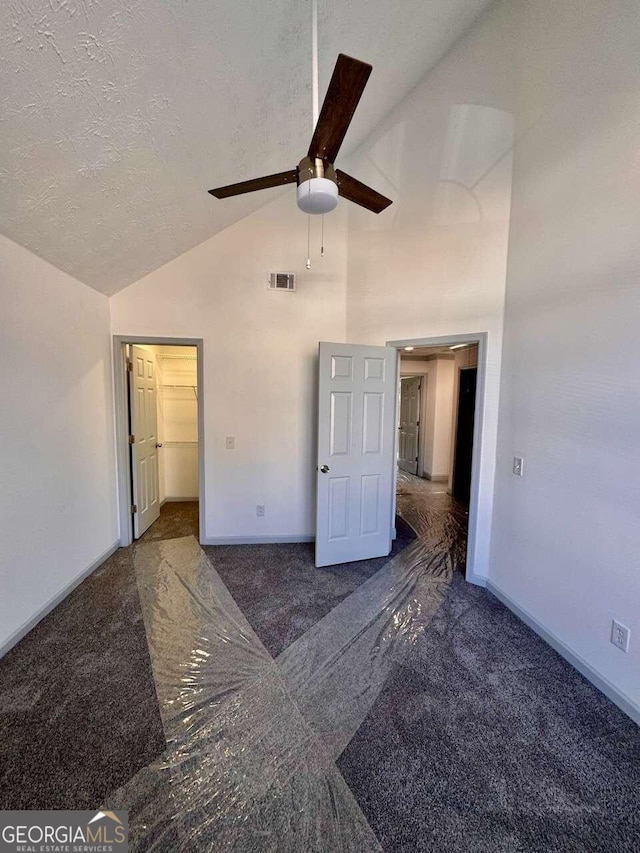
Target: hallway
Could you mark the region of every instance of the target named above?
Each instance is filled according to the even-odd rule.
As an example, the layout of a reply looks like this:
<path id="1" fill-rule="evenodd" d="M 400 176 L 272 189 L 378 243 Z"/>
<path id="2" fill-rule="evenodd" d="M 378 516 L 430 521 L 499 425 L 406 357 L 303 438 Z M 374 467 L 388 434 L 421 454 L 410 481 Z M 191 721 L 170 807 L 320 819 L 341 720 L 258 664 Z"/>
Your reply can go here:
<path id="1" fill-rule="evenodd" d="M 448 492 L 446 483 L 433 482 L 398 469 L 397 475 L 397 505 L 396 509 L 397 515 L 414 528 L 421 526 L 432 531 L 432 537 L 434 552 L 440 555 L 443 561 L 455 570 L 464 574 L 466 562 L 468 523 L 468 507 L 451 497 Z"/>

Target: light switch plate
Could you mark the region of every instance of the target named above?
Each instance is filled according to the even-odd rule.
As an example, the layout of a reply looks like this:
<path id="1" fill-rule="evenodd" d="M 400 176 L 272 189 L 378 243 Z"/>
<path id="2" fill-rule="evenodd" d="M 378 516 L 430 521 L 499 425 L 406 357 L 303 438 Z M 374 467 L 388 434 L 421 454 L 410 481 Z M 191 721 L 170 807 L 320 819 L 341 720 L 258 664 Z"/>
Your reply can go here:
<path id="1" fill-rule="evenodd" d="M 226 439 L 226 445 L 225 445 L 227 450 L 231 450 L 235 449 L 235 438 L 232 436 L 227 436 Z"/>
<path id="2" fill-rule="evenodd" d="M 523 475 L 523 470 L 524 462 L 523 457 L 514 456 L 513 461 L 513 474 L 522 477 Z"/>

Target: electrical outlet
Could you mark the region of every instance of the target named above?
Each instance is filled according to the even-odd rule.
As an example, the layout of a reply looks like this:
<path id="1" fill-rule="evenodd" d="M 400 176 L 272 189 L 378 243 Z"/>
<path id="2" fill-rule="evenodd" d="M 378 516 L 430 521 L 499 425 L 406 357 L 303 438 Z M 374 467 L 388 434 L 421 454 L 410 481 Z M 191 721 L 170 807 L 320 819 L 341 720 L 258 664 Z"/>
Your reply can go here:
<path id="1" fill-rule="evenodd" d="M 231 450 L 235 449 L 235 438 L 232 436 L 227 436 L 225 446 L 227 450 Z"/>
<path id="2" fill-rule="evenodd" d="M 265 505 L 257 505 L 256 508 L 256 515 L 259 517 L 264 517 L 265 515 Z"/>
<path id="3" fill-rule="evenodd" d="M 614 619 L 612 622 L 611 643 L 622 651 L 628 654 L 630 639 L 630 629 Z"/>
<path id="4" fill-rule="evenodd" d="M 524 462 L 523 458 L 518 456 L 514 456 L 513 461 L 513 474 L 522 477 L 523 475 L 523 468 Z"/>

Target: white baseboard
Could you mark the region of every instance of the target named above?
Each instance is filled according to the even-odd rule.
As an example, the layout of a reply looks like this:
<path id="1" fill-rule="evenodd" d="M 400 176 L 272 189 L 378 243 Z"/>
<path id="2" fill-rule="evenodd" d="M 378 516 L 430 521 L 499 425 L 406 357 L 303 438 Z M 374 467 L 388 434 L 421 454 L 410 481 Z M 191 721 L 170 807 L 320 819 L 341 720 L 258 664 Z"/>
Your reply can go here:
<path id="1" fill-rule="evenodd" d="M 547 629 L 533 616 L 519 605 L 490 580 L 486 580 L 486 588 L 508 608 L 535 632 L 590 682 L 606 696 L 637 724 L 640 725 L 640 708 L 625 694 L 619 690 L 582 658 L 571 650 L 565 643 Z"/>
<path id="2" fill-rule="evenodd" d="M 242 536 L 220 537 L 203 537 L 199 540 L 201 545 L 247 545 L 270 544 L 285 544 L 306 543 L 315 541 L 315 535 L 311 534 L 307 535 L 285 535 L 263 536 Z"/>
<path id="3" fill-rule="evenodd" d="M 488 581 L 486 577 L 482 576 L 468 570 L 465 574 L 466 581 L 474 585 L 484 588 L 488 587 Z"/>
<path id="4" fill-rule="evenodd" d="M 166 496 L 161 505 L 165 503 L 172 502 L 199 502 L 199 496 L 198 495 L 191 497 L 172 497 Z"/>
<path id="5" fill-rule="evenodd" d="M 0 659 L 74 590 L 77 586 L 91 574 L 120 547 L 119 539 L 52 598 L 34 615 L 12 634 L 0 647 Z"/>

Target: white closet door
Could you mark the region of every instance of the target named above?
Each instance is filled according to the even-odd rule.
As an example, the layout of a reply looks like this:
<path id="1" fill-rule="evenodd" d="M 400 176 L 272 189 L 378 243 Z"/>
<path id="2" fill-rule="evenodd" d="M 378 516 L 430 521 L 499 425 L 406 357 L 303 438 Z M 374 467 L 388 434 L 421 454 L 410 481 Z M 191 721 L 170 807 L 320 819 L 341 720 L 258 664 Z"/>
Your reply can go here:
<path id="1" fill-rule="evenodd" d="M 140 347 L 131 346 L 132 369 L 130 373 L 130 392 L 131 434 L 135 437 L 131 448 L 132 454 L 133 502 L 136 508 L 133 516 L 134 524 L 134 538 L 139 538 L 159 516 L 160 512 L 158 465 L 158 450 L 155 360 L 153 355 Z"/>

